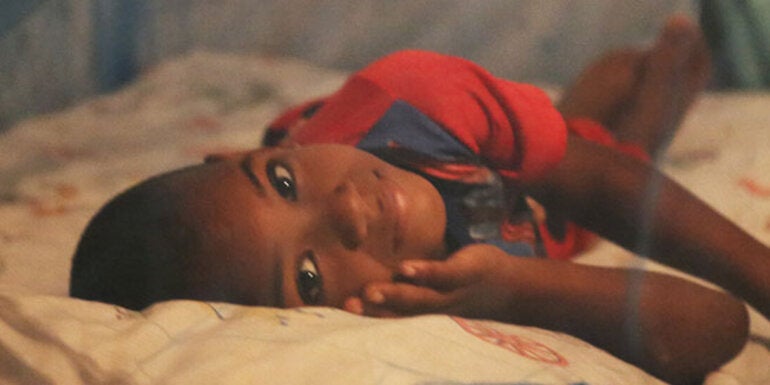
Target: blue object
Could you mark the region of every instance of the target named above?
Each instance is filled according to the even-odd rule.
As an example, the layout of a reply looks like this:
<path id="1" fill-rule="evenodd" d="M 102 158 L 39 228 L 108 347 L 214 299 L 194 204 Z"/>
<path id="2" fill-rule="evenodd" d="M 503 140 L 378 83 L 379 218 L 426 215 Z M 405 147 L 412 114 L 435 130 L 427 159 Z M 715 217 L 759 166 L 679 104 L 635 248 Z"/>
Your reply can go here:
<path id="1" fill-rule="evenodd" d="M 24 17 L 32 12 L 38 5 L 42 4 L 45 0 L 4 0 L 0 5 L 0 36 L 2 36 L 20 22 Z"/>
<path id="2" fill-rule="evenodd" d="M 100 0 L 93 3 L 92 13 L 94 22 L 94 68 L 96 73 L 99 90 L 104 92 L 114 90 L 133 79 L 138 73 L 139 69 L 137 53 L 137 43 L 146 4 L 145 0 Z"/>
<path id="3" fill-rule="evenodd" d="M 701 25 L 712 49 L 714 58 L 715 81 L 718 87 L 727 88 L 757 89 L 770 87 L 770 1 L 764 0 L 701 0 Z"/>

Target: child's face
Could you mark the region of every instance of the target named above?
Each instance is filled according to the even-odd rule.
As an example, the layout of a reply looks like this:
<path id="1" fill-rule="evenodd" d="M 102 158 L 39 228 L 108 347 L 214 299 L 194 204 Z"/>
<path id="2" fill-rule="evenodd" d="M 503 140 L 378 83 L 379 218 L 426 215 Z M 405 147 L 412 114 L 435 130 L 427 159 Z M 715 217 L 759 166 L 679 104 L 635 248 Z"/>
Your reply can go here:
<path id="1" fill-rule="evenodd" d="M 345 298 L 357 296 L 365 283 L 392 280 L 399 261 L 410 258 L 441 258 L 444 253 L 445 208 L 440 195 L 428 181 L 416 174 L 395 167 L 367 153 L 349 146 L 333 145 L 316 145 L 290 148 L 275 148 L 211 157 L 197 172 L 201 187 L 184 193 L 195 218 L 206 226 L 206 232 L 216 236 L 201 237 L 200 253 L 194 257 L 201 296 L 206 298 L 205 290 L 213 285 L 223 298 L 209 298 L 256 305 L 288 307 L 306 304 L 342 307 Z"/>

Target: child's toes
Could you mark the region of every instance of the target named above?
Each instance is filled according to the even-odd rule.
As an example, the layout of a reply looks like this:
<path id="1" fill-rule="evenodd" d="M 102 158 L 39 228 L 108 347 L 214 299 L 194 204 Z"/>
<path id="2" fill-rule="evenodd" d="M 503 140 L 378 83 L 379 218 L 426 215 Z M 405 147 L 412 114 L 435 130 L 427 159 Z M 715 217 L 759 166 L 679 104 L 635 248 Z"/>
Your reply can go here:
<path id="1" fill-rule="evenodd" d="M 620 141 L 635 143 L 646 149 L 648 153 L 653 155 L 659 153 L 666 148 L 689 106 L 701 90 L 702 75 L 692 73 L 694 65 L 705 65 L 700 61 L 693 62 L 695 56 L 701 54 L 701 42 L 700 33 L 697 26 L 683 16 L 674 16 L 668 20 L 651 50 L 647 61 L 644 66 L 638 92 L 625 113 L 618 121 L 617 137 Z M 698 69 L 700 74 L 705 69 Z"/>
<path id="2" fill-rule="evenodd" d="M 686 68 L 687 76 L 687 82 L 688 92 L 694 100 L 694 95 L 699 94 L 707 85 L 711 77 L 712 63 L 711 53 L 705 38 L 699 30 Z"/>
<path id="3" fill-rule="evenodd" d="M 558 105 L 559 109 L 564 116 L 589 118 L 606 124 L 611 120 L 619 106 L 626 102 L 635 89 L 639 76 L 639 71 L 647 52 L 637 49 L 629 48 L 612 51 L 591 64 L 580 74 L 576 80 L 565 92 Z"/>

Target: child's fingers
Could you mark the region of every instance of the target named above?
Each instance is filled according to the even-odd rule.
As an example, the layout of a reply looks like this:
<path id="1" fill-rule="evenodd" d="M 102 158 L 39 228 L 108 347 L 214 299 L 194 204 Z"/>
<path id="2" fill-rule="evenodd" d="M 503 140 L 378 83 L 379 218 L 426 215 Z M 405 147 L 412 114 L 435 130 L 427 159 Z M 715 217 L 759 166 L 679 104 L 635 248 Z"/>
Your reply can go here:
<path id="1" fill-rule="evenodd" d="M 484 245 L 472 245 L 455 252 L 450 258 L 444 261 L 422 260 L 408 260 L 401 262 L 399 273 L 411 282 L 441 290 L 449 290 L 467 285 L 475 281 L 484 270 L 489 267 L 490 256 L 500 251 L 492 246 Z"/>
<path id="2" fill-rule="evenodd" d="M 402 315 L 409 315 L 434 312 L 446 308 L 451 301 L 451 296 L 428 287 L 414 285 L 406 283 L 389 283 L 387 284 L 371 284 L 364 289 L 362 297 L 362 302 L 365 314 L 382 316 L 379 313 L 386 311 L 393 314 Z"/>
<path id="3" fill-rule="evenodd" d="M 343 303 L 343 310 L 344 310 L 357 315 L 363 315 L 382 318 L 390 318 L 397 317 L 403 314 L 399 314 L 387 308 L 374 305 L 368 304 L 359 297 L 350 297 Z"/>
<path id="4" fill-rule="evenodd" d="M 466 272 L 460 269 L 453 264 L 447 261 L 438 261 L 410 260 L 401 262 L 399 269 L 400 274 L 410 282 L 418 285 L 430 287 L 439 290 L 449 290 L 460 286 L 467 281 Z"/>
<path id="5" fill-rule="evenodd" d="M 364 305 L 362 300 L 358 297 L 350 297 L 345 300 L 343 304 L 342 309 L 348 312 L 359 315 L 364 315 Z"/>

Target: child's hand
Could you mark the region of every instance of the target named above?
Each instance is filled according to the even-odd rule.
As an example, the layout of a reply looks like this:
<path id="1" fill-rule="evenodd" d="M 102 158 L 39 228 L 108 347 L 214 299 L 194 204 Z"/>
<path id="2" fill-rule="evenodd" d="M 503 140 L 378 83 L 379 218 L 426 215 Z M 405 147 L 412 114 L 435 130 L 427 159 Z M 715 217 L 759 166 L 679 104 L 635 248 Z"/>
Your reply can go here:
<path id="1" fill-rule="evenodd" d="M 403 279 L 397 282 L 378 282 L 368 284 L 363 290 L 359 297 L 348 298 L 345 302 L 344 309 L 353 313 L 384 317 L 431 313 L 439 313 L 459 315 L 478 318 L 498 318 L 506 312 L 512 293 L 510 281 L 515 277 L 514 267 L 516 258 L 491 245 L 475 244 L 464 248 L 454 253 L 446 261 L 420 260 L 410 260 L 402 262 L 400 266 L 400 273 Z"/>

